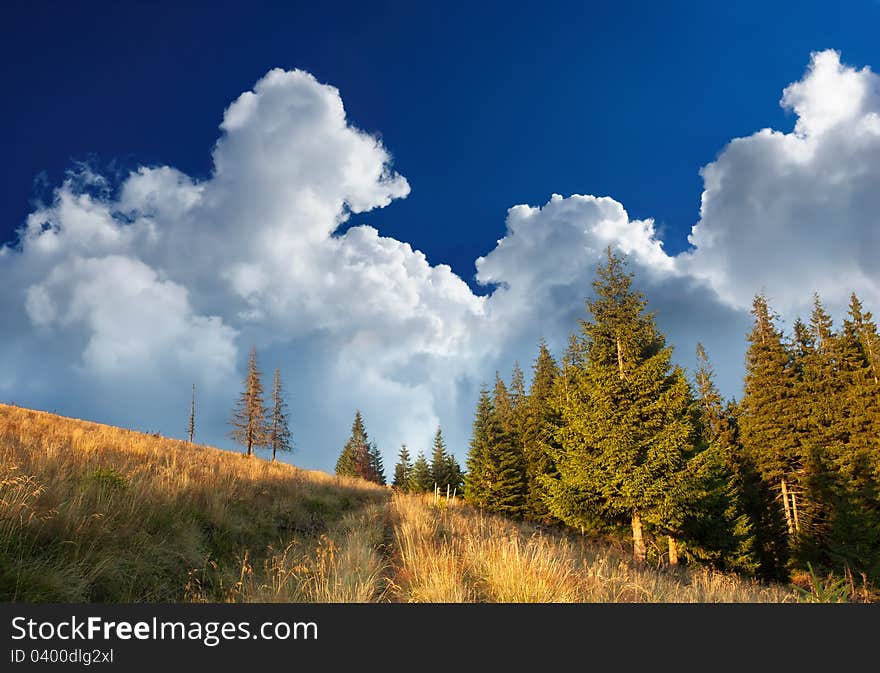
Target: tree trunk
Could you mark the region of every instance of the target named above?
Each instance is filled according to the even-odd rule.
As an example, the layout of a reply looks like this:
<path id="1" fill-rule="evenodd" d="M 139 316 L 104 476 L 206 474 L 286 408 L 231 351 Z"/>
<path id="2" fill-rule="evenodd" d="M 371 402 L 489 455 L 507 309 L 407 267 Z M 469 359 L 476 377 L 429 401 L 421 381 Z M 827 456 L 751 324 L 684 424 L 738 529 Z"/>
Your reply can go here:
<path id="1" fill-rule="evenodd" d="M 678 556 L 677 544 L 675 539 L 671 534 L 668 538 L 669 560 L 669 565 L 677 566 L 679 561 Z"/>
<path id="2" fill-rule="evenodd" d="M 617 358 L 619 370 L 619 375 L 621 380 L 624 379 L 624 365 L 623 360 L 622 349 L 621 344 L 619 336 L 616 340 Z"/>
<path id="3" fill-rule="evenodd" d="M 632 513 L 632 518 L 631 522 L 633 535 L 633 540 L 634 560 L 637 565 L 643 565 L 646 560 L 646 549 L 643 537 L 643 532 L 641 519 L 637 510 Z"/>
<path id="4" fill-rule="evenodd" d="M 790 536 L 794 533 L 787 486 L 785 479 L 781 479 L 781 489 L 783 500 L 784 509 L 787 525 L 789 536 Z"/>
<path id="5" fill-rule="evenodd" d="M 795 532 L 799 532 L 799 520 L 795 494 L 792 490 L 791 494 L 792 512 L 793 512 L 794 526 Z"/>

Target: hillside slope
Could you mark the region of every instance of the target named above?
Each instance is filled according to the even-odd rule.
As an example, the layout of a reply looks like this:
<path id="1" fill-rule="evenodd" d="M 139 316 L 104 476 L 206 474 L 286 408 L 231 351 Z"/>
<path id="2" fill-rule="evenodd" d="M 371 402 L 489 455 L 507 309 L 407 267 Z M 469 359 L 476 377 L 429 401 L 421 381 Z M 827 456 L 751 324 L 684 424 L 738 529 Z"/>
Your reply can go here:
<path id="1" fill-rule="evenodd" d="M 0 601 L 43 602 L 250 602 L 790 602 L 805 598 L 790 586 L 767 585 L 705 568 L 634 567 L 625 551 L 562 529 L 546 528 L 487 515 L 456 500 L 395 493 L 366 481 L 342 478 L 214 448 L 0 404 Z"/>
<path id="2" fill-rule="evenodd" d="M 357 480 L 348 480 L 223 450 L 0 404 L 0 600 L 66 602 L 375 600 L 380 589 L 378 572 L 388 490 Z"/>

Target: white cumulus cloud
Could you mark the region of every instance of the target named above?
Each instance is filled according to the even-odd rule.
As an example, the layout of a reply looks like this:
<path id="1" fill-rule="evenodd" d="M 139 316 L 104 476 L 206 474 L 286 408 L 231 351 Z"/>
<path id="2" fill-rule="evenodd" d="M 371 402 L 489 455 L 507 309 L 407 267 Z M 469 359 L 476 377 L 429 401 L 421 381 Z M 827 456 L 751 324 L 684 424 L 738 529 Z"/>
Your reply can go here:
<path id="1" fill-rule="evenodd" d="M 832 305 L 841 306 L 852 290 L 873 306 L 880 304 L 880 275 L 876 258 L 880 240 L 880 78 L 867 67 L 858 70 L 842 64 L 836 51 L 813 53 L 809 67 L 803 79 L 787 87 L 780 103 L 798 116 L 792 133 L 764 129 L 750 136 L 730 141 L 715 161 L 702 168 L 704 183 L 700 221 L 694 226 L 689 240 L 695 249 L 681 258 L 683 269 L 708 281 L 726 303 L 746 308 L 756 292 L 766 291 L 775 308 L 789 314 L 805 311 L 815 290 Z"/>

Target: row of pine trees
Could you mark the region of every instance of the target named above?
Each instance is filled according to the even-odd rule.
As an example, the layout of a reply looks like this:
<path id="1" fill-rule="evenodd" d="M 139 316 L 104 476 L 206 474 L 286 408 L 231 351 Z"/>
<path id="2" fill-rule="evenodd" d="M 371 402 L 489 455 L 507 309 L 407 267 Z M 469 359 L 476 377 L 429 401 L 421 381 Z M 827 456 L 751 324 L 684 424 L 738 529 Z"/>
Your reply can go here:
<path id="1" fill-rule="evenodd" d="M 399 459 L 394 469 L 393 486 L 402 491 L 414 493 L 432 491 L 436 488 L 460 492 L 463 486 L 463 474 L 460 466 L 452 453 L 447 450 L 442 434 L 442 430 L 438 427 L 435 435 L 432 456 L 430 464 L 422 451 L 413 461 L 405 444 L 400 448 Z M 334 471 L 339 476 L 359 477 L 382 485 L 386 484 L 383 461 L 375 442 L 370 441 L 359 409 L 352 424 L 351 433 L 338 458 Z"/>
<path id="2" fill-rule="evenodd" d="M 464 481 L 464 476 L 461 467 L 453 454 L 447 449 L 441 430 L 438 426 L 434 439 L 430 464 L 422 450 L 413 461 L 405 444 L 401 447 L 394 474 L 393 485 L 404 492 L 416 493 L 433 492 L 435 488 L 444 493 L 449 492 L 455 494 L 461 493 Z"/>
<path id="3" fill-rule="evenodd" d="M 880 578 L 880 343 L 872 317 L 853 294 L 847 318 L 837 331 L 817 296 L 809 323 L 798 320 L 787 338 L 763 296 L 755 297 L 742 401 L 724 400 L 716 388 L 709 359 L 700 345 L 693 379 L 671 361 L 672 352 L 622 258 L 607 250 L 607 262 L 599 267 L 588 312 L 559 364 L 541 342 L 528 391 L 521 368 L 515 367 L 509 387 L 498 375 L 492 390 L 481 389 L 463 483 L 466 501 L 484 510 L 537 521 L 563 523 L 590 534 L 628 533 L 636 562 L 644 563 L 650 552 L 676 564 L 682 557 L 768 578 L 786 578 L 796 568 L 816 567 Z"/>

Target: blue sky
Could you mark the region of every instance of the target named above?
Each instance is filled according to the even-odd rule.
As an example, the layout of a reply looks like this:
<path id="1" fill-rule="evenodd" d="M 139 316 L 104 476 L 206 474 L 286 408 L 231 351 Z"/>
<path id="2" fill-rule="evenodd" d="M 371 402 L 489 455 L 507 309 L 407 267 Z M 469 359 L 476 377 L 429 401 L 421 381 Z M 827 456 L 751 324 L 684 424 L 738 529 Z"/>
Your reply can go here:
<path id="1" fill-rule="evenodd" d="M 459 3 L 299 3 L 167 2 L 87 3 L 35 2 L 5 4 L 0 31 L 0 75 L 8 102 L 0 111 L 8 157 L 0 184 L 0 235 L 8 241 L 29 211 L 31 198 L 41 195 L 41 175 L 54 186 L 74 160 L 92 159 L 124 169 L 143 163 L 171 164 L 192 175 L 207 175 L 221 112 L 228 102 L 272 67 L 300 68 L 341 89 L 349 116 L 364 130 L 379 133 L 414 189 L 408 199 L 364 218 L 390 236 L 410 242 L 472 283 L 474 258 L 490 249 L 502 234 L 504 213 L 511 204 L 544 202 L 553 192 L 614 195 L 634 217 L 655 217 L 669 253 L 681 251 L 698 214 L 701 186 L 698 170 L 731 139 L 767 126 L 788 130 L 794 121 L 776 103 L 781 90 L 802 68 L 810 51 L 834 47 L 855 63 L 880 63 L 880 3 L 859 0 L 831 5 L 825 2 L 769 3 L 623 2 Z"/>
<path id="2" fill-rule="evenodd" d="M 391 466 L 401 441 L 426 450 L 438 422 L 463 460 L 479 383 L 533 358 L 536 338 L 545 337 L 558 354 L 582 309 L 598 249 L 609 243 L 628 253 L 682 365 L 691 366 L 695 340 L 706 342 L 725 395 L 738 396 L 750 296 L 765 290 L 787 326 L 819 290 L 837 317 L 853 289 L 874 305 L 880 280 L 860 254 L 877 248 L 876 188 L 880 158 L 871 130 L 880 90 L 872 70 L 880 67 L 880 3 L 861 1 L 838 3 L 444 3 L 333 3 L 5 3 L 0 12 L 0 121 L 6 150 L 0 192 L 0 276 L 4 284 L 0 399 L 182 437 L 191 381 L 204 390 L 202 440 L 231 448 L 223 429 L 251 342 L 257 344 L 266 370 L 279 366 L 289 383 L 302 465 L 330 470 L 358 407 Z M 313 148 L 294 104 L 304 99 L 321 109 Z M 257 115 L 238 97 L 253 89 L 262 107 Z M 337 101 L 345 108 L 343 127 L 331 123 Z M 266 144 L 273 127 L 283 134 L 278 149 Z M 30 214 L 31 236 L 14 245 Z M 257 269 L 268 250 L 279 254 L 269 266 Z M 267 76 L 273 68 L 311 75 Z M 258 235 L 269 247 L 244 250 Z M 182 259 L 192 248 L 205 259 Z"/>

